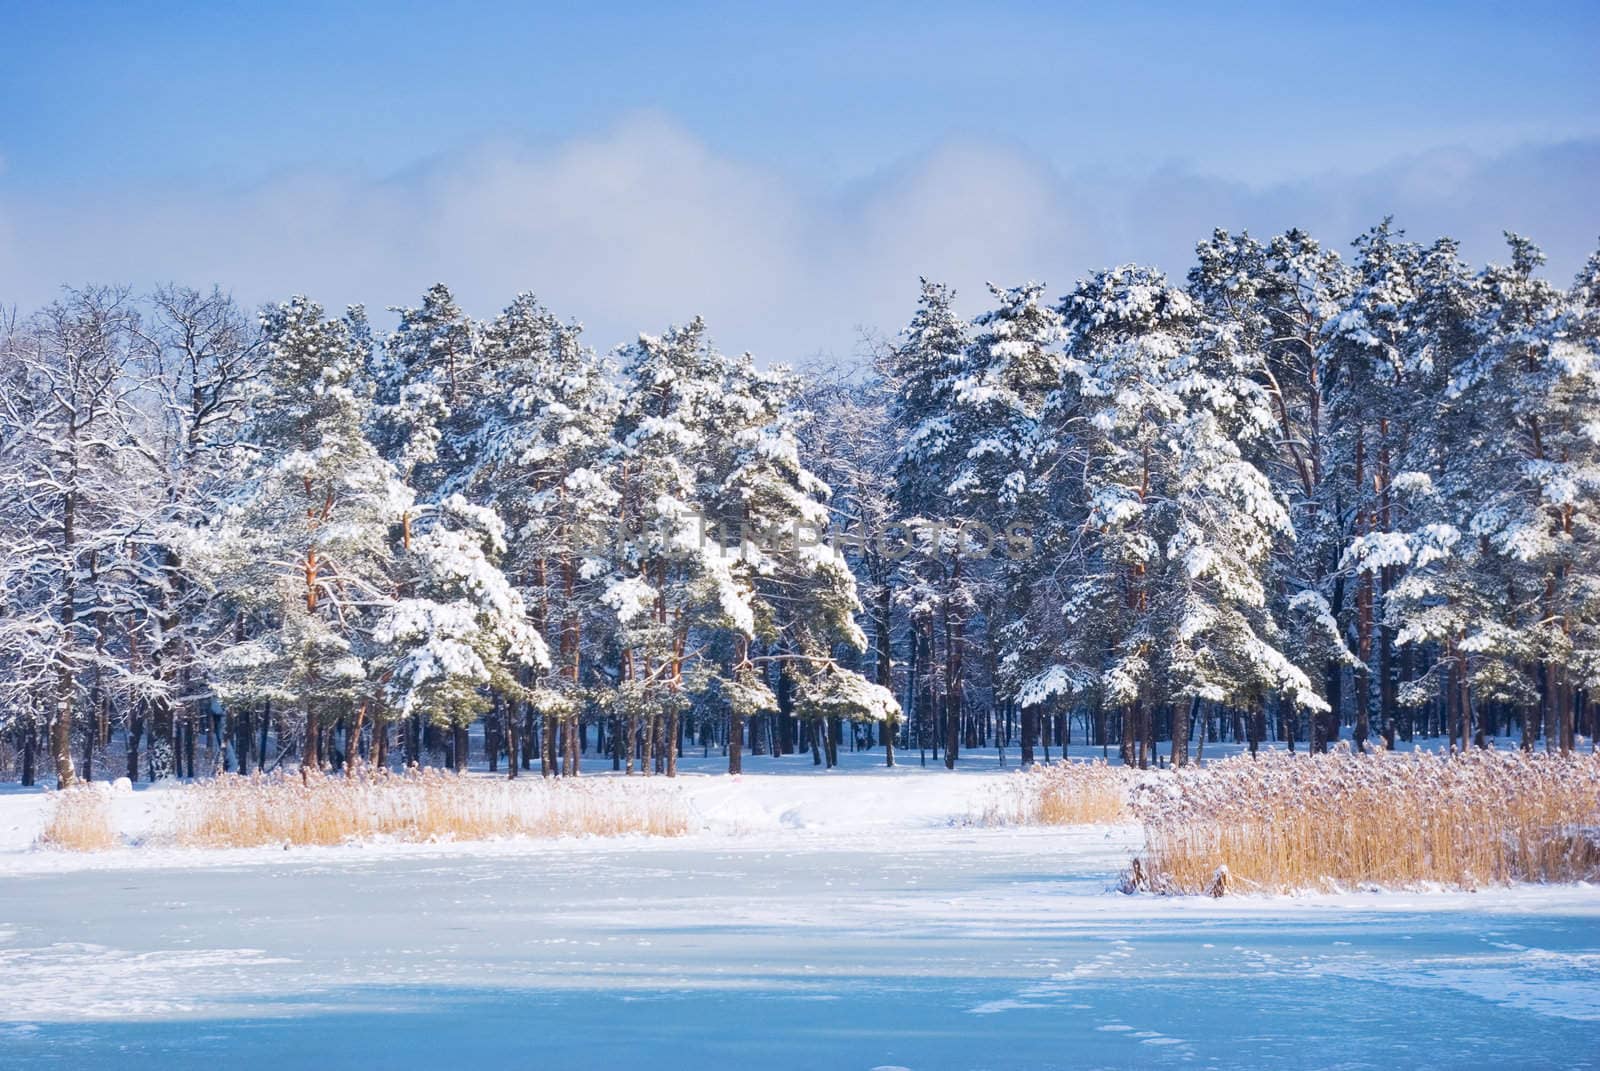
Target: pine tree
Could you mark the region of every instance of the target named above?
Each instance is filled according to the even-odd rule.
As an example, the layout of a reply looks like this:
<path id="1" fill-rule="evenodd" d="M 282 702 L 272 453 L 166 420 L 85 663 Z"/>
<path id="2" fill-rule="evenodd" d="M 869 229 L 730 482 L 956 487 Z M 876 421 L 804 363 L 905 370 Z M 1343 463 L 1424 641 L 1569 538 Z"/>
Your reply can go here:
<path id="1" fill-rule="evenodd" d="M 462 313 L 447 286 L 436 284 L 425 293 L 421 307 L 391 309 L 400 314 L 400 325 L 387 339 L 381 350 L 372 350 L 371 377 L 375 384 L 374 439 L 383 455 L 394 463 L 401 477 L 432 501 L 440 497 L 451 476 L 466 467 L 465 442 L 475 434 L 469 415 L 474 397 L 493 387 L 480 381 L 476 325 Z"/>
<path id="2" fill-rule="evenodd" d="M 499 511 L 509 524 L 512 548 L 506 564 L 528 600 L 539 631 L 560 636 L 554 675 L 533 692 L 520 733 L 531 736 L 535 710 L 543 718 L 544 740 L 539 750 L 542 772 L 575 775 L 579 767 L 580 712 L 589 700 L 582 669 L 587 623 L 599 610 L 599 579 L 607 571 L 619 495 L 613 486 L 612 433 L 620 403 L 606 364 L 582 344 L 579 326 L 560 323 L 530 295 L 522 294 L 483 331 L 483 360 L 499 389 L 486 393 L 472 415 L 477 437 L 471 453 L 477 460 L 466 483 L 473 495 Z M 513 741 L 511 765 L 513 776 L 518 764 Z M 556 730 L 565 724 L 564 746 Z"/>
<path id="3" fill-rule="evenodd" d="M 615 433 L 619 521 L 617 548 L 601 602 L 612 610 L 619 658 L 612 708 L 625 733 L 621 738 L 627 771 L 632 772 L 638 747 L 646 773 L 652 772 L 661 720 L 665 716 L 671 752 L 675 752 L 677 722 L 709 667 L 699 651 L 690 647 L 691 632 L 697 624 L 729 628 L 741 639 L 734 672 L 745 666 L 755 625 L 748 583 L 732 573 L 718 540 L 706 537 L 709 522 L 701 506 L 712 481 L 710 456 L 714 406 L 725 380 L 726 359 L 708 345 L 704 323 L 698 319 L 657 336 L 643 335 L 625 353 L 623 401 Z M 743 739 L 730 732 L 730 763 L 736 767 Z"/>
<path id="4" fill-rule="evenodd" d="M 250 436 L 259 451 L 228 515 L 214 535 L 211 564 L 218 588 L 255 621 L 252 639 L 225 651 L 216 669 L 223 698 L 264 699 L 299 707 L 304 719 L 302 766 L 315 767 L 333 760 L 323 747 L 325 735 L 339 718 L 359 719 L 382 697 L 382 683 L 369 672 L 377 650 L 371 630 L 394 594 L 395 552 L 392 535 L 413 506 L 413 495 L 366 435 L 373 395 L 364 374 L 370 360 L 368 331 L 358 308 L 342 319 L 328 319 L 317 304 L 299 296 L 265 313 L 263 326 L 268 348 L 266 371 L 254 400 Z"/>
<path id="5" fill-rule="evenodd" d="M 892 481 L 897 454 L 897 436 L 888 410 L 894 394 L 881 376 L 859 383 L 817 374 L 804 389 L 802 404 L 813 415 L 803 434 L 813 471 L 832 489 L 828 501 L 836 545 L 852 565 L 872 629 L 873 682 L 892 694 L 894 687 L 895 599 L 899 582 L 898 553 L 888 537 L 898 515 Z M 879 720 L 886 765 L 894 766 L 899 712 Z"/>
<path id="6" fill-rule="evenodd" d="M 1312 720 L 1314 748 L 1336 736 L 1343 674 L 1358 661 L 1348 647 L 1337 617 L 1344 611 L 1346 579 L 1338 564 L 1348 538 L 1348 510 L 1343 507 L 1345 466 L 1338 453 L 1342 420 L 1330 412 L 1329 336 L 1346 307 L 1355 279 L 1339 257 L 1302 231 L 1291 230 L 1262 245 L 1246 233 L 1235 235 L 1221 229 L 1196 247 L 1198 264 L 1188 276 L 1188 290 L 1210 327 L 1230 333 L 1230 343 L 1265 392 L 1276 424 L 1272 435 L 1255 457 L 1287 504 L 1296 539 L 1279 547 L 1273 603 L 1289 621 L 1295 662 L 1320 685 L 1319 694 L 1333 708 L 1325 718 Z M 1252 749 L 1266 736 L 1263 718 L 1255 711 L 1247 723 Z M 1293 750 L 1296 717 L 1281 718 L 1284 739 Z"/>
<path id="7" fill-rule="evenodd" d="M 963 657 L 967 622 L 982 605 L 989 620 L 1025 617 L 1040 575 L 1035 563 L 1003 555 L 991 562 L 996 537 L 1038 532 L 1050 519 L 1044 474 L 1063 445 L 1043 431 L 1041 423 L 1048 402 L 1061 385 L 1064 365 L 1061 316 L 1043 300 L 1043 285 L 1032 283 L 1012 289 L 990 288 L 999 306 L 978 318 L 962 371 L 953 384 L 953 422 L 968 445 L 946 489 L 962 522 L 977 521 L 983 525 L 984 546 L 974 546 L 957 530 L 936 556 L 944 568 L 942 610 L 946 639 L 947 718 L 946 765 L 954 766 L 964 690 Z M 992 657 L 1013 666 L 1028 653 L 1007 643 L 1019 634 L 990 628 Z M 1024 703 L 1024 762 L 1030 759 L 1035 733 L 1033 718 L 1037 702 Z"/>
<path id="8" fill-rule="evenodd" d="M 730 573 L 739 590 L 747 590 L 754 628 L 749 639 L 760 638 L 779 651 L 781 670 L 791 682 L 797 716 L 813 721 L 813 740 L 820 735 L 827 745 L 827 765 L 835 765 L 844 721 L 894 722 L 900 710 L 888 687 L 870 681 L 835 660 L 841 648 L 853 660 L 868 649 L 867 638 L 855 621 L 861 606 L 849 562 L 830 536 L 829 487 L 802 461 L 799 434 L 813 416 L 796 405 L 799 383 L 784 368 L 762 373 L 746 355 L 729 362 L 715 425 L 729 432 L 712 456 L 713 489 L 707 507 L 725 531 L 737 526 L 742 535 L 729 558 Z M 748 653 L 733 673 L 749 672 Z"/>
<path id="9" fill-rule="evenodd" d="M 1231 331 L 1205 329 L 1191 300 L 1157 272 L 1127 266 L 1098 274 L 1079 286 L 1062 307 L 1069 331 L 1070 410 L 1061 417 L 1079 429 L 1083 462 L 1077 496 L 1085 506 L 1074 566 L 1074 597 L 1066 609 L 1072 646 L 1067 680 L 1123 713 L 1123 761 L 1144 765 L 1152 758 L 1155 716 L 1172 716 L 1174 761 L 1184 762 L 1188 712 L 1175 704 L 1207 701 L 1256 706 L 1274 691 L 1315 710 L 1325 705 L 1283 651 L 1278 629 L 1267 609 L 1266 570 L 1276 540 L 1290 536 L 1287 513 L 1267 479 L 1242 448 L 1274 426 L 1266 392 L 1247 375 L 1248 357 L 1235 346 Z"/>
<path id="10" fill-rule="evenodd" d="M 959 728 L 961 643 L 954 642 L 970 609 L 967 589 L 959 579 L 960 556 L 949 558 L 961 536 L 944 537 L 953 517 L 951 485 L 960 473 L 967 442 L 956 387 L 968 374 L 969 328 L 953 311 L 954 293 L 949 288 L 923 279 L 919 307 L 899 341 L 887 354 L 882 369 L 895 392 L 890 411 L 901 433 L 895 468 L 899 511 L 910 542 L 922 544 L 906 567 L 902 598 L 908 607 L 913 633 L 914 723 L 919 749 L 925 749 L 931 728 L 943 717 L 947 765 L 954 763 L 948 744 Z M 945 656 L 941 663 L 936 657 L 937 625 L 944 623 Z"/>
<path id="11" fill-rule="evenodd" d="M 436 726 L 457 731 L 454 753 L 457 768 L 465 768 L 465 749 L 460 742 L 469 724 L 492 707 L 491 694 L 503 699 L 521 696 L 520 672 L 548 670 L 550 661 L 545 642 L 531 621 L 522 597 L 497 566 L 507 549 L 503 523 L 494 511 L 453 495 L 419 517 L 399 566 L 406 574 L 400 590 L 419 593 L 393 599 L 371 631 L 378 650 L 375 657 L 387 704 L 404 718 L 421 712 Z M 361 720 L 359 711 L 353 735 L 359 739 Z"/>
<path id="12" fill-rule="evenodd" d="M 1569 583 L 1576 567 L 1581 569 L 1592 523 L 1595 449 L 1585 415 L 1594 406 L 1595 353 L 1568 337 L 1561 293 L 1535 274 L 1543 256 L 1527 240 L 1508 234 L 1512 262 L 1487 268 L 1470 288 L 1434 286 L 1420 314 L 1428 328 L 1427 360 L 1443 382 L 1432 430 L 1433 464 L 1408 481 L 1419 503 L 1419 521 L 1395 553 L 1411 556 L 1419 574 L 1396 594 L 1394 610 L 1409 641 L 1438 644 L 1453 733 L 1460 749 L 1468 748 L 1475 735 L 1474 703 L 1496 702 L 1523 709 L 1525 747 L 1542 727 L 1551 748 L 1572 747 L 1575 695 L 1586 661 L 1572 642 L 1580 588 Z M 1372 558 L 1370 546 L 1357 546 L 1354 556 Z"/>

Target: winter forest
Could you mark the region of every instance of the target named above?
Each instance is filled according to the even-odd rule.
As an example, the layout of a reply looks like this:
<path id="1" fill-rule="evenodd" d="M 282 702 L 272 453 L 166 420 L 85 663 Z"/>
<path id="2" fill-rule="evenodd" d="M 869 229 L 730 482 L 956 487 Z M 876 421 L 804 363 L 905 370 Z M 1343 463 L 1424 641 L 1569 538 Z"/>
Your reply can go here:
<path id="1" fill-rule="evenodd" d="M 1600 1070 L 1600 79 L 1600 4 L 768 4 L 0 3 L 0 411 L 0 1071 L 619 1071 Z"/>
<path id="2" fill-rule="evenodd" d="M 466 315 L 443 283 L 379 318 L 297 296 L 257 312 L 212 289 L 84 287 L 0 325 L 0 769 L 23 782 L 427 766 L 567 777 L 595 769 L 673 776 L 683 754 L 724 755 L 729 772 L 798 750 L 826 769 L 846 750 L 952 768 L 980 747 L 1027 766 L 1079 744 L 1133 767 L 1186 765 L 1211 742 L 1323 752 L 1339 741 L 1364 752 L 1429 737 L 1462 752 L 1500 736 L 1561 753 L 1600 729 L 1600 254 L 1569 284 L 1544 277 L 1537 246 L 1517 234 L 1487 267 L 1466 264 L 1448 237 L 1422 244 L 1386 220 L 1344 247 L 1293 230 L 1267 240 L 1217 230 L 1183 279 L 1125 264 L 1053 290 L 1033 282 L 959 295 L 935 280 L 908 280 L 905 330 L 867 343 L 858 365 L 794 369 L 717 348 L 714 326 L 690 318 L 609 350 L 527 292 L 486 320 Z"/>

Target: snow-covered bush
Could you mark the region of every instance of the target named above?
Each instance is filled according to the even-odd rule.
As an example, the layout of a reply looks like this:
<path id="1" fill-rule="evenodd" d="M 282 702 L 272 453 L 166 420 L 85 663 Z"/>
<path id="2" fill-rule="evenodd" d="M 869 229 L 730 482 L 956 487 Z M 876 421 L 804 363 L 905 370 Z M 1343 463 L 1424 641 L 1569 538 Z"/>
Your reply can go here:
<path id="1" fill-rule="evenodd" d="M 51 814 L 38 840 L 39 846 L 76 851 L 97 851 L 113 847 L 117 842 L 108 796 L 104 785 L 84 784 L 55 793 Z"/>
<path id="2" fill-rule="evenodd" d="M 657 785 L 622 780 L 539 782 L 478 779 L 433 769 L 396 772 L 365 767 L 352 776 L 330 776 L 310 771 L 271 776 L 225 776 L 181 788 L 172 838 L 183 846 L 242 847 L 283 844 L 328 845 L 379 838 L 413 842 L 484 839 L 498 837 L 614 836 L 632 834 L 675 836 L 687 831 L 687 812 L 678 795 Z"/>
<path id="3" fill-rule="evenodd" d="M 1218 867 L 1226 867 L 1228 889 L 1273 892 L 1429 885 L 1471 888 L 1502 883 L 1590 880 L 1600 876 L 1600 755 L 1481 750 L 1453 756 L 1427 752 L 1356 754 L 1344 750 L 1314 757 L 1265 752 L 1255 760 L 1242 756 L 1200 768 L 1181 769 L 1142 781 L 1133 794 L 1133 810 L 1146 827 L 1146 851 L 1128 878 L 1128 887 L 1167 893 L 1203 893 L 1216 886 Z"/>
<path id="4" fill-rule="evenodd" d="M 1088 825 L 1130 821 L 1129 799 L 1134 787 L 1144 775 L 1130 768 L 1095 761 L 1090 763 L 1067 762 L 1027 768 L 1009 780 L 984 801 L 976 822 L 986 826 L 1009 825 Z"/>

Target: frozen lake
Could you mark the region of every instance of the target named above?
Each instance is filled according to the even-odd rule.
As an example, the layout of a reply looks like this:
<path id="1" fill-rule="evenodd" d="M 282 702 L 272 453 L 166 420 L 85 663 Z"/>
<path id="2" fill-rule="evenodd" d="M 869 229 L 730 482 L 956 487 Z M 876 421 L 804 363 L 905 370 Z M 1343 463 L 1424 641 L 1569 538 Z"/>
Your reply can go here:
<path id="1" fill-rule="evenodd" d="M 1600 890 L 1582 887 L 1289 898 L 1165 899 L 1108 892 L 1133 844 L 1131 830 L 980 830 L 941 825 L 917 810 L 847 822 L 837 800 L 893 788 L 885 777 L 766 778 L 754 794 L 801 801 L 783 810 L 756 798 L 751 833 L 704 831 L 684 839 L 255 851 L 209 856 L 172 852 L 65 861 L 34 851 L 0 863 L 0 1067 L 296 1067 L 783 1068 L 1310 1067 L 1594 1067 L 1600 1006 Z M 710 810 L 739 788 L 707 777 L 699 801 Z"/>

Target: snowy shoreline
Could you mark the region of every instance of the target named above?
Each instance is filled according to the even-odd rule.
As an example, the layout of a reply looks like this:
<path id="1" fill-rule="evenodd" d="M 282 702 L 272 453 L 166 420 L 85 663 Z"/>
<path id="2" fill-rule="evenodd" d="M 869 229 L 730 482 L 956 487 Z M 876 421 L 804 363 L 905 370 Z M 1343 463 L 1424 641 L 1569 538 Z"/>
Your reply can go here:
<path id="1" fill-rule="evenodd" d="M 881 850 L 891 836 L 897 849 L 972 823 L 984 799 L 1015 776 L 1015 771 L 970 773 L 952 779 L 913 767 L 895 769 L 863 768 L 811 777 L 755 773 L 735 776 L 687 772 L 674 779 L 656 778 L 649 783 L 655 791 L 680 798 L 690 814 L 689 834 L 670 838 L 630 835 L 615 837 L 506 838 L 409 843 L 379 838 L 330 847 L 309 846 L 242 848 L 178 847 L 160 843 L 162 831 L 170 827 L 185 785 L 177 781 L 117 788 L 99 782 L 99 790 L 107 794 L 120 847 L 97 852 L 74 852 L 38 847 L 38 839 L 55 801 L 51 790 L 0 790 L 0 874 L 133 867 L 226 865 L 281 861 L 286 852 L 336 858 L 342 853 L 356 853 L 365 858 L 447 854 L 506 855 L 553 847 L 562 851 L 671 850 L 681 847 L 753 847 L 790 846 L 800 839 L 823 842 L 840 851 Z M 636 791 L 646 783 L 642 778 L 623 779 L 601 771 L 579 782 L 589 787 L 615 785 Z M 1136 826 L 1123 831 L 1136 836 Z"/>
<path id="2" fill-rule="evenodd" d="M 794 762 L 791 775 L 685 773 L 660 788 L 683 795 L 693 817 L 689 834 L 235 849 L 131 847 L 82 854 L 30 847 L 49 793 L 0 791 L 0 1064 L 34 1066 L 73 1052 L 94 1066 L 134 1053 L 136 1067 L 440 1067 L 486 1062 L 532 1025 L 546 1066 L 609 1069 L 675 1039 L 665 1066 L 795 1068 L 1140 1066 L 1206 1058 L 1233 1066 L 1370 1066 L 1381 1037 L 1407 1037 L 1417 1066 L 1517 1066 L 1514 1040 L 1536 1029 L 1577 1067 L 1600 1009 L 1600 886 L 1584 884 L 1222 897 L 1121 895 L 1116 878 L 1142 843 L 1140 826 L 981 826 L 965 822 L 1017 773 L 849 767 L 816 774 Z M 177 793 L 162 785 L 114 794 L 119 830 L 152 829 Z M 1328 1001 L 1366 1001 L 1360 1023 L 1321 1014 Z M 1240 1014 L 1200 1013 L 1221 985 Z M 1290 1016 L 1277 1031 L 1260 1026 L 1272 1008 Z M 405 1039 L 399 1050 L 370 1048 L 384 1034 Z M 598 775 L 591 784 L 638 784 Z M 1283 1049 L 1291 1033 L 1308 1048 Z"/>
<path id="3" fill-rule="evenodd" d="M 53 790 L 0 786 L 0 877 L 95 871 L 169 870 L 314 864 L 375 863 L 454 858 L 486 860 L 549 856 L 668 855 L 706 851 L 755 854 L 820 852 L 872 856 L 964 851 L 999 856 L 1062 851 L 1065 870 L 1092 866 L 1114 878 L 1144 849 L 1144 829 L 1136 822 L 1082 826 L 986 825 L 984 807 L 1014 788 L 1022 770 L 968 766 L 953 773 L 931 766 L 883 767 L 871 753 L 855 753 L 837 770 L 815 770 L 803 756 L 782 759 L 767 771 L 733 775 L 688 769 L 675 778 L 624 778 L 602 769 L 585 775 L 580 784 L 635 792 L 646 787 L 682 803 L 688 815 L 688 831 L 682 836 L 522 836 L 414 841 L 381 836 L 334 845 L 277 845 L 235 848 L 178 846 L 167 840 L 186 783 L 175 781 L 139 785 L 95 783 L 107 796 L 119 846 L 99 851 L 70 851 L 39 845 L 39 836 L 55 803 Z M 1426 902 L 1442 911 L 1509 901 L 1521 910 L 1544 899 L 1575 907 L 1591 905 L 1600 912 L 1600 885 L 1580 883 L 1495 885 L 1478 891 L 1431 884 L 1326 892 L 1230 893 L 1228 905 L 1354 905 L 1380 911 L 1388 901 L 1405 910 Z M 1128 897 L 1118 894 L 1110 900 L 1126 904 L 1136 900 L 1196 901 L 1197 897 Z M 501 775 L 478 772 L 473 779 L 500 780 Z M 1115 881 L 1107 878 L 1105 892 L 1115 893 Z M 531 787 L 551 785 L 534 776 Z"/>

